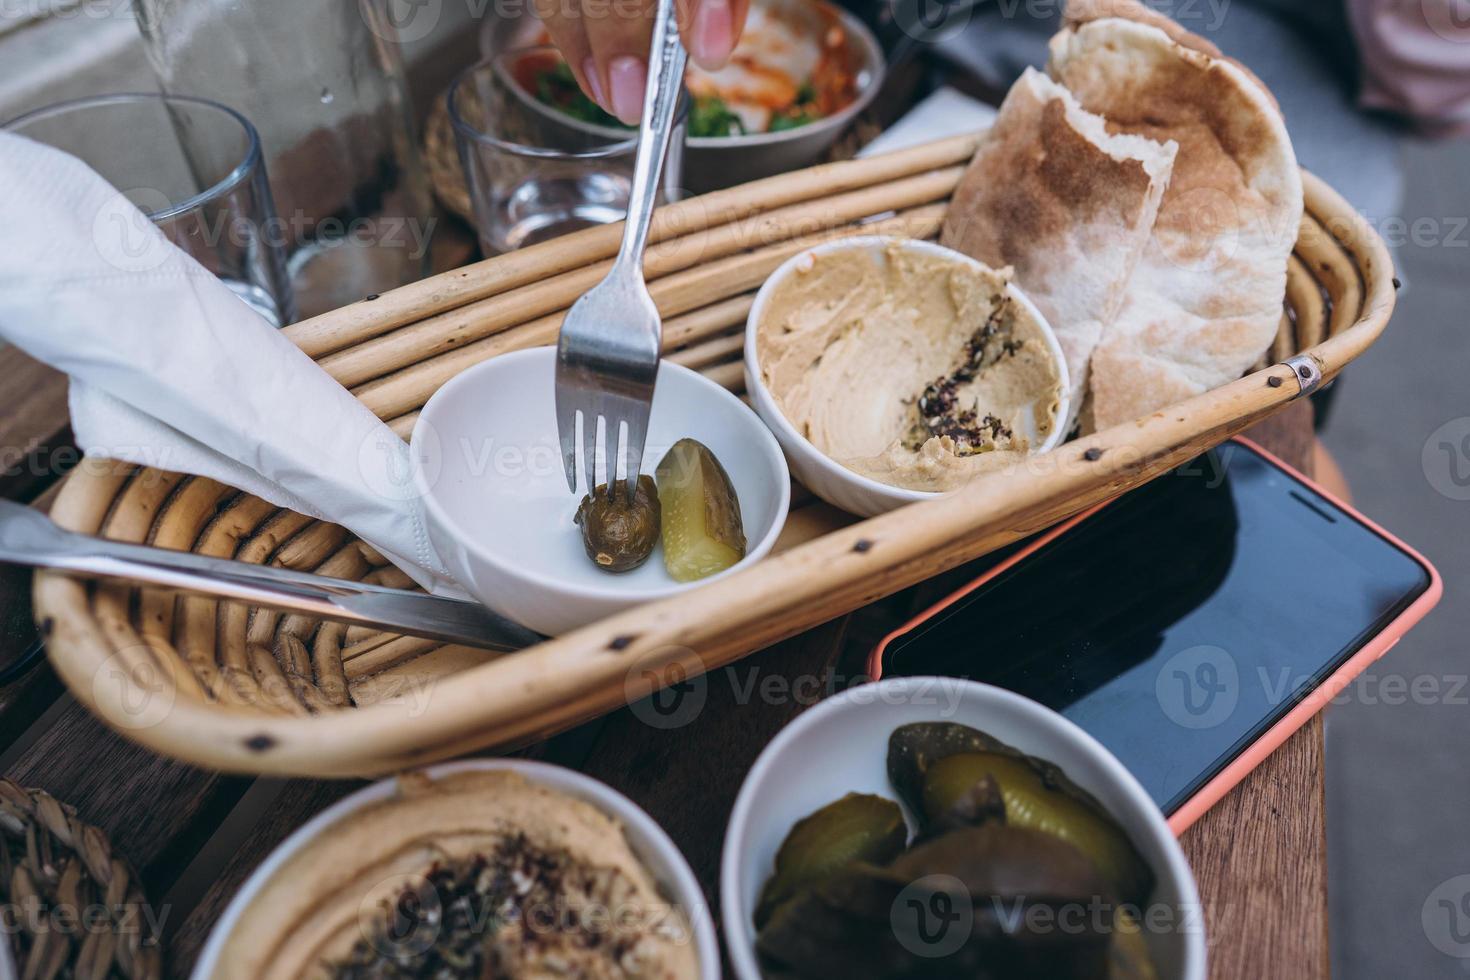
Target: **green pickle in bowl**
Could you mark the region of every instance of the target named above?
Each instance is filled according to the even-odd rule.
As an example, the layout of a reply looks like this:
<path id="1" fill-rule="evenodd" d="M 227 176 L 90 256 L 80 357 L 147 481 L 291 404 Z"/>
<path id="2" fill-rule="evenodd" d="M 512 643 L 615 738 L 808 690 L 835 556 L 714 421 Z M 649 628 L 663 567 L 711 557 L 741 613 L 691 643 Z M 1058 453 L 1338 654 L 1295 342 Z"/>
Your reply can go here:
<path id="1" fill-rule="evenodd" d="M 945 814 L 974 787 L 987 780 L 999 788 L 1006 820 L 1010 825 L 1036 829 L 1064 839 L 1087 855 L 1115 886 L 1126 901 L 1144 901 L 1152 884 L 1151 874 L 1117 824 L 1102 811 L 1047 780 L 1044 771 L 1027 760 L 994 753 L 976 753 L 951 756 L 934 763 L 924 779 L 922 808 L 926 820 Z"/>
<path id="2" fill-rule="evenodd" d="M 574 516 L 588 557 L 603 571 L 620 574 L 641 567 L 661 540 L 666 571 L 678 583 L 697 581 L 730 568 L 746 556 L 747 546 L 738 497 L 727 472 L 711 450 L 695 439 L 680 439 L 660 460 L 653 477 L 641 474 L 631 501 L 622 482 L 601 485 L 583 498 Z"/>
<path id="3" fill-rule="evenodd" d="M 624 483 L 620 480 L 598 486 L 582 500 L 573 519 L 581 529 L 582 539 L 587 555 L 599 568 L 612 573 L 626 572 L 641 566 L 652 552 L 660 537 L 660 500 L 654 481 L 646 475 L 639 477 L 636 490 L 630 501 Z"/>
<path id="4" fill-rule="evenodd" d="M 974 728 L 954 723 L 918 723 L 901 726 L 889 735 L 888 780 L 916 818 L 918 833 L 909 843 L 898 805 L 882 797 L 852 793 L 798 821 L 783 841 L 756 908 L 757 950 L 766 977 L 867 977 L 972 976 L 1058 980 L 1155 980 L 1157 975 L 1135 911 L 1149 900 L 1156 879 L 1116 819 L 1054 764 L 1026 754 Z M 906 933 L 908 919 L 894 911 L 909 906 L 965 920 L 961 939 L 940 949 L 933 936 Z"/>
<path id="5" fill-rule="evenodd" d="M 899 806 L 892 801 L 874 795 L 851 793 L 800 820 L 788 834 L 775 858 L 775 872 L 763 888 L 755 915 L 756 926 L 761 927 L 781 905 L 799 891 L 855 861 L 883 864 L 898 856 L 906 844 L 907 832 Z"/>
<path id="6" fill-rule="evenodd" d="M 1109 915 L 1081 916 L 1066 929 L 1027 927 L 1066 907 L 1089 908 L 1100 898 L 1111 903 L 1105 880 L 1081 853 L 1046 833 L 995 824 L 960 829 L 914 846 L 886 866 L 853 862 L 782 905 L 759 935 L 756 946 L 768 965 L 767 976 L 837 977 L 981 977 L 998 979 L 1092 980 L 1108 977 L 1112 923 Z M 893 913 L 916 905 L 929 911 L 928 926 L 947 921 L 959 942 L 947 949 L 941 931 L 928 931 L 914 918 Z M 968 910 L 968 930 L 956 927 Z"/>
<path id="7" fill-rule="evenodd" d="M 700 442 L 686 438 L 679 441 L 667 452 L 655 470 L 663 520 L 662 535 L 665 565 L 670 576 L 681 583 L 702 579 L 733 566 L 745 556 L 747 545 L 737 495 L 726 471 L 712 452 Z"/>
<path id="8" fill-rule="evenodd" d="M 1006 823 L 1049 832 L 1080 848 L 1110 878 L 1123 901 L 1136 904 L 1146 901 L 1154 885 L 1152 872 L 1117 823 L 1095 799 L 1050 762 L 1027 755 L 975 729 L 951 723 L 919 723 L 900 727 L 891 734 L 887 766 L 890 780 L 923 823 L 941 817 L 984 779 L 994 780 L 1003 799 Z"/>

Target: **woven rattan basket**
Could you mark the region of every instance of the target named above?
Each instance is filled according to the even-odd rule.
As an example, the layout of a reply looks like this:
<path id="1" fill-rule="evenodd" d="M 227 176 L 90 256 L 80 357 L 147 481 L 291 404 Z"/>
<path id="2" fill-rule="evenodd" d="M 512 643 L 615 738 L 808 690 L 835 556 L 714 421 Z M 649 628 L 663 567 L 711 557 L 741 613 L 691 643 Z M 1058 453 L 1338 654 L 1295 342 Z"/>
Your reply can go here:
<path id="1" fill-rule="evenodd" d="M 18 977 L 45 980 L 60 977 L 95 978 L 123 977 L 129 980 L 155 980 L 162 975 L 162 952 L 152 931 L 153 921 L 136 872 L 127 861 L 115 855 L 103 831 L 80 820 L 75 810 L 41 790 L 26 789 L 0 777 L 0 900 L 5 904 L 5 934 L 0 940 L 14 955 Z"/>
<path id="2" fill-rule="evenodd" d="M 75 695 L 115 728 L 161 753 L 223 770 L 334 776 L 369 774 L 546 736 L 647 694 L 651 684 L 721 665 L 968 560 L 1140 483 L 1286 406 L 1320 377 L 1330 379 L 1373 342 L 1387 323 L 1395 297 L 1390 260 L 1381 241 L 1338 194 L 1308 175 L 1307 211 L 1290 269 L 1287 310 L 1270 362 L 1306 352 L 1298 366 L 1276 363 L 1206 394 L 979 479 L 960 492 L 859 523 L 798 491 L 777 553 L 744 572 L 510 655 L 365 632 L 223 602 L 40 575 L 35 597 L 52 660 Z M 682 202 L 659 212 L 647 261 L 653 293 L 665 316 L 668 356 L 740 391 L 743 323 L 756 288 L 784 258 L 822 238 L 865 231 L 933 237 L 977 137 L 962 137 L 867 160 L 834 163 Z M 295 341 L 404 437 L 430 394 L 465 367 L 511 349 L 554 342 L 562 310 L 604 274 L 621 233 L 610 225 L 467 267 L 289 328 Z M 109 465 L 87 465 L 69 479 L 51 513 L 69 528 L 130 540 L 397 584 L 405 579 L 346 531 L 293 514 L 208 480 Z"/>

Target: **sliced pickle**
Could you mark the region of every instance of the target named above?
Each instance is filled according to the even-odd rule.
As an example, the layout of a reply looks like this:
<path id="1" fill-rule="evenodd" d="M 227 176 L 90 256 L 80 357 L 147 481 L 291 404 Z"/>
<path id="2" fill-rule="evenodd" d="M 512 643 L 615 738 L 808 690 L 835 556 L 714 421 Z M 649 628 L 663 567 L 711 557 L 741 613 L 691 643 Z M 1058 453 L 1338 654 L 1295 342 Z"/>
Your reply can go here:
<path id="1" fill-rule="evenodd" d="M 999 784 L 1008 825 L 1037 830 L 1067 840 L 1094 861 L 1101 872 L 1113 883 L 1126 902 L 1144 903 L 1152 886 L 1152 875 L 1121 828 L 1101 809 L 1047 781 L 1042 772 L 1024 757 L 998 753 L 962 753 L 934 761 L 923 777 L 922 807 L 926 820 L 944 816 L 969 795 L 977 784 L 990 778 Z"/>
<path id="2" fill-rule="evenodd" d="M 579 504 L 574 520 L 580 526 L 585 552 L 599 568 L 612 573 L 625 572 L 639 567 L 651 554 L 660 537 L 660 499 L 653 479 L 645 475 L 639 477 L 633 500 L 629 502 L 625 483 L 619 479 L 610 489 L 608 484 L 600 485 Z"/>
<path id="3" fill-rule="evenodd" d="M 1151 959 L 1149 949 L 1137 919 L 1127 909 L 1118 909 L 1114 917 L 1109 962 L 1109 980 L 1157 980 L 1157 973 Z"/>
<path id="4" fill-rule="evenodd" d="M 926 814 L 925 826 L 920 836 L 925 840 L 930 840 L 960 828 L 982 826 L 989 823 L 1006 824 L 1005 798 L 999 783 L 992 777 L 988 775 L 961 791 L 933 814 Z"/>
<path id="5" fill-rule="evenodd" d="M 1007 747 L 1001 742 L 974 728 L 954 722 L 918 722 L 900 726 L 890 733 L 886 763 L 888 777 L 902 800 L 922 819 L 922 790 L 923 776 L 934 761 L 959 753 L 1004 751 Z"/>
<path id="6" fill-rule="evenodd" d="M 1111 950 L 1111 920 L 1105 916 L 1068 917 L 1068 928 L 1057 928 L 1065 909 L 1116 908 L 1116 899 L 1096 866 L 1075 847 L 1047 833 L 994 824 L 960 829 L 913 847 L 885 867 L 855 861 L 780 904 L 756 939 L 765 977 L 792 976 L 829 980 L 837 978 L 1024 977 L 1051 980 L 1098 980 L 1107 977 Z"/>
<path id="7" fill-rule="evenodd" d="M 775 872 L 763 888 L 755 914 L 755 923 L 758 928 L 764 925 L 774 910 L 800 890 L 852 862 L 887 863 L 903 850 L 907 833 L 900 808 L 895 802 L 873 795 L 850 793 L 797 822 L 788 833 L 775 858 Z"/>
<path id="8" fill-rule="evenodd" d="M 695 581 L 727 569 L 745 557 L 746 543 L 738 499 L 726 471 L 708 448 L 693 439 L 682 439 L 668 451 L 656 468 L 657 485 L 662 511 L 662 537 L 666 567 L 671 577 L 680 582 Z"/>
<path id="9" fill-rule="evenodd" d="M 935 816 L 949 817 L 978 782 L 991 775 L 1000 786 L 1007 824 L 1048 830 L 1058 833 L 1085 851 L 1114 882 L 1122 900 L 1140 905 L 1147 901 L 1154 885 L 1154 875 L 1127 835 L 1096 798 L 1072 781 L 1061 768 L 1047 760 L 1027 755 L 978 729 L 952 722 L 927 722 L 902 725 L 890 734 L 887 768 L 891 783 L 919 819 L 921 836 L 933 836 Z M 978 756 L 983 761 L 950 763 L 930 784 L 930 773 L 940 762 L 958 756 Z"/>

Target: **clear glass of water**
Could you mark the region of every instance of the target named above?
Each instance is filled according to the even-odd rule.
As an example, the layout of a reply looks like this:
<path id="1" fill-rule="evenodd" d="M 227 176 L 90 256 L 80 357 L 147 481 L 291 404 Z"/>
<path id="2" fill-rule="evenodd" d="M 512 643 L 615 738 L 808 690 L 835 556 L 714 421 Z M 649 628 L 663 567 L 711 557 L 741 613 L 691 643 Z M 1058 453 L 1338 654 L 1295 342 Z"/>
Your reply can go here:
<path id="1" fill-rule="evenodd" d="M 561 63 L 560 55 L 550 46 L 511 50 L 469 68 L 456 79 L 449 92 L 449 112 L 481 242 L 486 254 L 502 253 L 590 226 L 624 219 L 637 146 L 637 131 L 610 122 L 569 115 L 537 96 L 547 91 L 541 78 Z M 683 125 L 677 127 L 662 176 L 663 200 L 677 199 L 682 172 Z"/>
<path id="2" fill-rule="evenodd" d="M 296 309 L 283 251 L 289 231 L 279 220 L 272 200 L 257 132 L 246 118 L 224 106 L 204 99 L 153 94 L 118 94 L 69 101 L 34 110 L 0 127 L 64 151 L 82 160 L 117 189 L 173 242 L 230 287 L 242 300 L 279 328 L 296 320 Z"/>
<path id="3" fill-rule="evenodd" d="M 285 254 L 300 314 L 313 316 L 423 278 L 430 272 L 432 236 L 439 220 L 413 124 L 413 107 L 398 42 L 423 41 L 451 11 L 446 0 L 133 0 L 131 5 L 162 92 L 214 99 L 243 113 L 257 128 L 278 214 L 290 228 Z M 474 0 L 475 10 L 484 10 L 489 0 Z"/>

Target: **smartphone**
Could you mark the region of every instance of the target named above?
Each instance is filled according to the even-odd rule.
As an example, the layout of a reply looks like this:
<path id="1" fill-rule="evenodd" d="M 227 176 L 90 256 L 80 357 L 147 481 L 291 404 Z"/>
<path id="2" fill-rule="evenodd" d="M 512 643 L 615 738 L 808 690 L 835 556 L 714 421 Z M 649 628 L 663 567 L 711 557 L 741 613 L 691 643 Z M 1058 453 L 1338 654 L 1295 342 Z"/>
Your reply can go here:
<path id="1" fill-rule="evenodd" d="M 870 676 L 960 676 L 1015 691 L 1062 713 L 1098 739 L 1128 767 L 1182 832 L 1398 639 L 1437 602 L 1443 589 L 1437 572 L 1422 556 L 1255 445 L 1238 438 L 1109 503 L 1053 528 L 885 638 L 871 654 Z"/>

